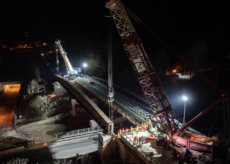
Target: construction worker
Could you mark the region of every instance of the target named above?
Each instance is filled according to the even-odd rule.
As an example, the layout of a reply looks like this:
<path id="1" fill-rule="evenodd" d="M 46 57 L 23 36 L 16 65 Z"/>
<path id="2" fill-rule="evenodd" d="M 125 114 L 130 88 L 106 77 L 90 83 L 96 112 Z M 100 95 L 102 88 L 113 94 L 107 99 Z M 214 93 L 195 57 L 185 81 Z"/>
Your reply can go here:
<path id="1" fill-rule="evenodd" d="M 149 117 L 149 122 L 151 125 L 151 119 Z"/>
<path id="2" fill-rule="evenodd" d="M 131 125 L 131 131 L 133 131 L 133 127 Z"/>
<path id="3" fill-rule="evenodd" d="M 137 137 L 135 135 L 134 140 L 135 143 L 137 138 Z"/>
<path id="4" fill-rule="evenodd" d="M 136 131 L 138 135 L 138 127 L 136 127 Z"/>
<path id="5" fill-rule="evenodd" d="M 136 138 L 136 139 L 138 145 L 138 141 L 139 139 L 137 135 Z"/>
<path id="6" fill-rule="evenodd" d="M 123 127 L 122 129 L 122 134 L 123 136 L 125 131 Z"/>
<path id="7" fill-rule="evenodd" d="M 134 133 L 135 132 L 131 131 L 132 135 L 133 138 Z"/>
<path id="8" fill-rule="evenodd" d="M 157 126 L 155 126 L 155 131 L 158 131 Z"/>

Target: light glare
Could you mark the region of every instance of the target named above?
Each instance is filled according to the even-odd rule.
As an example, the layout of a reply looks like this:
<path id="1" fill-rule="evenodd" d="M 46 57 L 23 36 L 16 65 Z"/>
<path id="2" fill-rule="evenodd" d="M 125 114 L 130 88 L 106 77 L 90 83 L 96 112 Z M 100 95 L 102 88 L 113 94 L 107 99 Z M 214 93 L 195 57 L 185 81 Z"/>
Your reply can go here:
<path id="1" fill-rule="evenodd" d="M 85 63 L 82 65 L 85 67 L 87 67 L 87 64 Z"/>
<path id="2" fill-rule="evenodd" d="M 189 99 L 185 96 L 182 97 L 184 101 L 187 101 Z"/>

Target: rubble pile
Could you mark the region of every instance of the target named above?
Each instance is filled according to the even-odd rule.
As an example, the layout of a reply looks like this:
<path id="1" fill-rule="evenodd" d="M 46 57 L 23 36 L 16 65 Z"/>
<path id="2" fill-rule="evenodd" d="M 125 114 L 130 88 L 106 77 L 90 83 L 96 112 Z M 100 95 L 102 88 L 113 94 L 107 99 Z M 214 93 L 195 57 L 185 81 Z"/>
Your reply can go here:
<path id="1" fill-rule="evenodd" d="M 38 82 L 36 79 L 32 79 L 29 83 L 26 88 L 26 94 L 28 95 L 24 95 L 24 98 L 32 96 L 34 94 L 44 92 L 46 93 L 46 91 L 45 87 L 47 84 L 45 80 L 43 79 L 41 79 L 42 83 L 40 86 Z"/>
<path id="2" fill-rule="evenodd" d="M 25 139 L 25 135 L 23 135 L 20 133 L 19 133 L 15 130 L 11 130 L 9 131 L 8 131 L 1 135 L 1 137 L 5 138 L 10 137 L 18 138 Z"/>
<path id="3" fill-rule="evenodd" d="M 21 106 L 20 106 L 23 112 L 22 115 L 28 119 L 31 118 L 36 118 L 34 117 L 40 116 L 47 113 L 54 111 L 57 109 L 62 108 L 70 108 L 71 105 L 69 101 L 69 97 L 43 97 L 39 95 L 37 95 L 30 97 L 30 98 L 23 101 L 22 102 Z"/>

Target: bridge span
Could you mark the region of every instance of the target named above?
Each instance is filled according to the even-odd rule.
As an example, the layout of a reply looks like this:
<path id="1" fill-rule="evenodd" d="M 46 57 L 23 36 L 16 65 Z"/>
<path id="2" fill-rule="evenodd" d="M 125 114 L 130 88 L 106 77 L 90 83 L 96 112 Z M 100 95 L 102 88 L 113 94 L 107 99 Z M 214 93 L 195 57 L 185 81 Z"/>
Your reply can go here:
<path id="1" fill-rule="evenodd" d="M 142 97 L 138 96 L 131 92 L 117 85 L 115 88 L 114 101 L 113 110 L 118 112 L 119 113 L 133 124 L 136 125 L 141 125 L 139 124 L 144 123 L 148 122 L 148 118 L 149 118 L 153 117 L 151 109 L 146 105 L 146 102 Z M 88 93 L 94 95 L 94 96 L 108 104 L 107 87 L 108 89 L 107 82 L 108 81 L 95 77 L 91 77 L 86 75 L 84 78 L 79 77 L 76 79 L 70 82 L 69 83 L 73 84 L 78 87 L 86 93 Z M 202 135 L 201 133 L 190 127 L 186 128 L 193 133 Z M 182 124 L 175 120 L 178 126 L 182 128 Z M 129 93 L 125 95 L 124 92 Z"/>
<path id="2" fill-rule="evenodd" d="M 86 94 L 78 87 L 73 84 L 73 83 L 58 75 L 56 75 L 57 79 L 62 86 L 76 99 L 79 103 L 94 119 L 104 130 L 105 128 L 106 133 L 109 134 L 113 133 L 113 129 L 114 125 L 113 123 L 104 113 Z"/>

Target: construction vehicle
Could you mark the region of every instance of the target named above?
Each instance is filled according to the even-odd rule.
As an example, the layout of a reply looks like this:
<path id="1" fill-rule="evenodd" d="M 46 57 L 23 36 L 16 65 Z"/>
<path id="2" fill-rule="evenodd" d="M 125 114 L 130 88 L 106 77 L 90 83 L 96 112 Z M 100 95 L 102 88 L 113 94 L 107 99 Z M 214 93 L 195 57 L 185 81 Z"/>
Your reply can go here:
<path id="1" fill-rule="evenodd" d="M 59 41 L 58 39 L 55 43 L 58 48 L 59 48 L 61 56 L 63 57 L 65 64 L 67 72 L 68 73 L 62 72 L 59 74 L 64 77 L 69 79 L 73 79 L 77 77 L 78 76 L 84 76 L 81 74 L 79 74 L 79 71 L 81 71 L 81 68 L 79 67 L 75 67 L 73 68 L 67 56 L 67 51 L 66 53 L 61 44 L 61 43 L 60 39 Z"/>
<path id="2" fill-rule="evenodd" d="M 123 47 L 144 94 L 149 106 L 152 111 L 153 115 L 156 119 L 157 124 L 160 124 L 163 130 L 168 136 L 170 140 L 164 139 L 166 145 L 171 145 L 172 150 L 179 149 L 178 152 L 182 153 L 183 159 L 184 161 L 185 157 L 184 151 L 186 154 L 186 149 L 197 151 L 206 152 L 211 152 L 213 148 L 212 143 L 215 142 L 222 143 L 222 141 L 215 139 L 196 134 L 186 131 L 186 128 L 206 113 L 216 105 L 226 99 L 225 95 L 218 99 L 215 103 L 199 114 L 193 119 L 181 128 L 179 128 L 175 121 L 174 112 L 180 120 L 184 123 L 183 121 L 172 108 L 170 103 L 163 88 L 159 78 L 153 66 L 145 49 L 142 41 L 139 37 L 134 28 L 123 5 L 120 0 L 111 0 L 106 3 L 105 7 L 109 9 L 112 17 L 114 21 L 119 34 L 122 41 Z M 201 155 L 197 155 L 198 159 Z"/>

